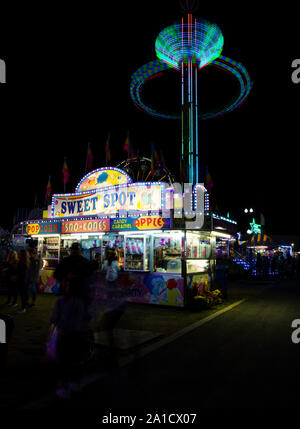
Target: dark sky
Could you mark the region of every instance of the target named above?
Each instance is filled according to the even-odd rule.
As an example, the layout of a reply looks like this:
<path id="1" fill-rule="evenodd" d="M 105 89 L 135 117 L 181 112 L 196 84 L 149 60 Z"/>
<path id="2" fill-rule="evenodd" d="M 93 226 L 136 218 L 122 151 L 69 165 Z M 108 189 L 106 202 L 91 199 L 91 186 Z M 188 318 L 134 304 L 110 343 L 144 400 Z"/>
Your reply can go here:
<path id="1" fill-rule="evenodd" d="M 7 85 L 0 85 L 1 115 L 1 171 L 2 193 L 0 225 L 9 228 L 16 207 L 32 208 L 36 192 L 41 205 L 43 203 L 48 177 L 52 176 L 53 193 L 63 192 L 61 171 L 64 157 L 67 156 L 71 179 L 67 191 L 72 192 L 84 173 L 87 145 L 91 143 L 96 168 L 104 166 L 105 160 L 104 148 L 108 131 L 111 135 L 112 161 L 113 166 L 124 158 L 123 146 L 128 130 L 133 144 L 142 154 L 150 156 L 151 141 L 163 151 L 168 167 L 177 175 L 179 168 L 178 161 L 180 150 L 180 124 L 176 121 L 153 118 L 137 110 L 131 101 L 129 91 L 130 77 L 139 67 L 155 58 L 154 41 L 160 31 L 180 18 L 179 0 L 172 0 L 99 2 L 100 8 L 93 2 L 70 3 L 68 7 L 52 3 L 45 6 L 20 8 L 2 13 L 0 19 L 0 57 L 7 63 Z M 220 118 L 200 122 L 200 141 L 204 163 L 208 165 L 214 182 L 214 193 L 220 209 L 236 219 L 242 212 L 243 208 L 253 206 L 257 211 L 265 214 L 268 233 L 300 234 L 298 217 L 300 84 L 293 84 L 291 80 L 291 61 L 300 57 L 300 20 L 289 1 L 279 8 L 262 8 L 259 1 L 245 4 L 224 1 L 221 8 L 213 2 L 201 3 L 196 15 L 218 24 L 225 38 L 223 54 L 244 64 L 254 83 L 253 89 L 245 103 L 237 110 Z M 228 102 L 237 88 L 227 75 L 210 68 L 199 73 L 199 102 L 202 107 L 218 105 Z M 145 100 L 163 109 L 176 110 L 180 101 L 179 75 L 170 71 L 166 76 L 152 80 L 145 89 Z"/>

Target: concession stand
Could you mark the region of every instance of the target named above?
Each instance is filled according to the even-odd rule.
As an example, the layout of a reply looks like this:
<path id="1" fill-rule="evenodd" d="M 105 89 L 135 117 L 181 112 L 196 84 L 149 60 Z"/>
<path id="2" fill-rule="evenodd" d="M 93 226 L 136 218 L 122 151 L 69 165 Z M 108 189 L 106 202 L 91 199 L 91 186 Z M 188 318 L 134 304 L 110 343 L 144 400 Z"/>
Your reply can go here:
<path id="1" fill-rule="evenodd" d="M 54 194 L 45 219 L 23 222 L 23 235 L 37 240 L 38 251 L 43 263 L 41 270 L 38 288 L 40 292 L 58 293 L 59 285 L 53 276 L 55 268 L 60 260 L 67 255 L 73 242 L 80 242 L 84 256 L 89 259 L 96 259 L 103 266 L 106 248 L 116 249 L 121 270 L 118 282 L 124 289 L 129 301 L 182 307 L 188 304 L 188 289 L 196 284 L 209 289 L 214 281 L 216 260 L 216 237 L 222 236 L 221 230 L 213 230 L 214 218 L 209 209 L 208 193 L 202 185 L 203 198 L 204 220 L 201 228 L 191 220 L 196 211 L 190 213 L 190 221 L 186 223 L 183 200 L 185 194 L 175 193 L 173 186 L 163 182 L 133 182 L 129 175 L 119 168 L 105 167 L 92 171 L 81 180 L 72 194 Z M 191 196 L 192 208 L 196 207 L 195 201 L 197 194 L 194 189 Z"/>

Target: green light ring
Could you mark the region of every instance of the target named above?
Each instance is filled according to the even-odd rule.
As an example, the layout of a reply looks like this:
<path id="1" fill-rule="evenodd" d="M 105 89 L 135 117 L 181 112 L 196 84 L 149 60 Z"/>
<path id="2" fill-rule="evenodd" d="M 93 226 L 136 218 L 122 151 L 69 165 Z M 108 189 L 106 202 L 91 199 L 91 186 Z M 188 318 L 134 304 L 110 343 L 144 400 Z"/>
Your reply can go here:
<path id="1" fill-rule="evenodd" d="M 161 113 L 156 110 L 145 105 L 142 99 L 141 95 L 144 84 L 149 80 L 156 77 L 166 70 L 170 69 L 170 65 L 160 60 L 155 60 L 143 66 L 133 74 L 130 86 L 130 92 L 133 102 L 137 108 L 153 116 L 168 119 L 174 119 L 178 120 L 182 116 Z M 218 111 L 199 114 L 199 119 L 203 120 L 217 117 L 232 111 L 241 105 L 247 97 L 253 85 L 251 81 L 248 73 L 244 66 L 240 63 L 223 56 L 222 56 L 208 64 L 217 67 L 230 73 L 238 79 L 240 86 L 240 93 L 234 102 Z"/>

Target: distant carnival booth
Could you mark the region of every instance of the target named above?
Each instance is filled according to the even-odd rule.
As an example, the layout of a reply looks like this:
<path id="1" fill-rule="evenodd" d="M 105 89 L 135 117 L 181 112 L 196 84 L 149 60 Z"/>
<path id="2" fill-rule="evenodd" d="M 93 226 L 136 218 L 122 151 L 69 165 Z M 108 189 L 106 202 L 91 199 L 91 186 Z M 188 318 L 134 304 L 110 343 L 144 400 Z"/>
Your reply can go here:
<path id="1" fill-rule="evenodd" d="M 84 256 L 90 259 L 98 258 L 102 267 L 107 247 L 116 249 L 121 269 L 119 280 L 121 286 L 126 288 L 126 294 L 131 302 L 178 306 L 183 306 L 189 303 L 189 289 L 196 285 L 204 290 L 210 289 L 215 277 L 216 239 L 229 240 L 234 236 L 227 232 L 222 223 L 231 226 L 235 222 L 210 214 L 208 195 L 204 187 L 200 185 L 204 198 L 204 222 L 201 228 L 190 218 L 188 224 L 183 213 L 183 193 L 175 193 L 173 187 L 163 182 L 133 182 L 130 176 L 119 168 L 108 167 L 98 169 L 89 173 L 81 180 L 73 194 L 54 194 L 47 218 L 40 220 L 28 221 L 23 224 L 24 235 L 37 240 L 38 250 L 43 262 L 38 288 L 40 292 L 55 293 L 59 292 L 59 283 L 53 278 L 54 271 L 60 259 L 68 255 L 68 250 L 74 242 L 80 242 Z M 195 186 L 191 197 L 192 205 L 191 209 L 195 207 L 197 194 Z M 191 210 L 189 218 L 196 213 Z"/>

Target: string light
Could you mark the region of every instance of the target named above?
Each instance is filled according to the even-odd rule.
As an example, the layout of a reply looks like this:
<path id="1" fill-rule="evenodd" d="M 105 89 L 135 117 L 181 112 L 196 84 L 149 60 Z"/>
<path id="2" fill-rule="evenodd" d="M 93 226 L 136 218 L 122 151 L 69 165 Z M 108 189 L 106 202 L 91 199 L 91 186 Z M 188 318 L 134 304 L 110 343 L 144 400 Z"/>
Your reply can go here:
<path id="1" fill-rule="evenodd" d="M 80 189 L 83 182 L 91 176 L 96 174 L 99 173 L 101 174 L 102 173 L 109 171 L 113 171 L 118 173 L 126 177 L 127 181 L 127 183 L 133 183 L 132 178 L 124 171 L 116 167 L 102 167 L 100 168 L 99 168 L 90 172 L 83 177 L 78 184 L 75 190 L 76 194 L 80 194 Z M 93 188 L 92 184 L 91 186 L 91 190 L 100 189 L 98 188 L 103 189 L 102 187 L 96 186 L 96 188 Z"/>

